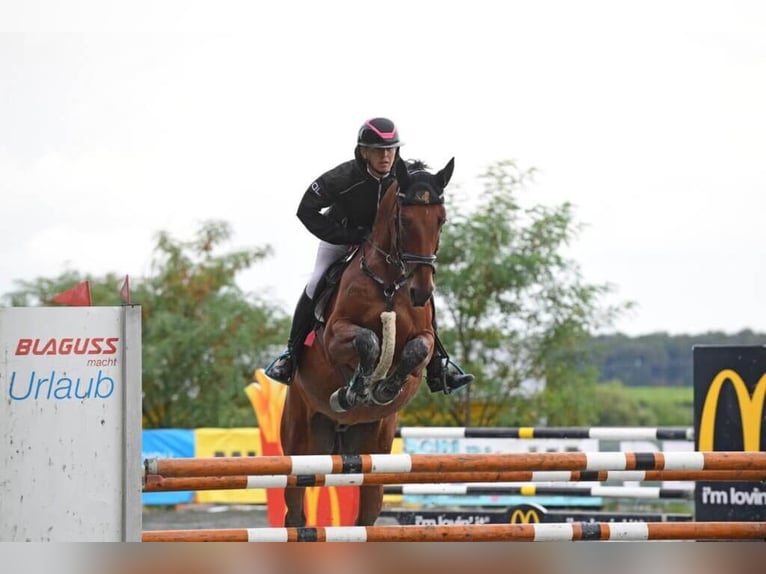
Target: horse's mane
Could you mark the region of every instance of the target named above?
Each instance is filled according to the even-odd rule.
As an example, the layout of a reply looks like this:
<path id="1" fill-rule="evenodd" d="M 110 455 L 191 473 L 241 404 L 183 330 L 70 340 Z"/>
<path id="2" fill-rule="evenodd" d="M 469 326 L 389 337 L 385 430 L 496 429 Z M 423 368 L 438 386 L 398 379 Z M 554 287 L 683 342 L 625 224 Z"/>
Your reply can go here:
<path id="1" fill-rule="evenodd" d="M 411 173 L 419 171 L 427 170 L 431 168 L 423 161 L 418 159 L 412 159 L 406 160 L 407 172 Z"/>

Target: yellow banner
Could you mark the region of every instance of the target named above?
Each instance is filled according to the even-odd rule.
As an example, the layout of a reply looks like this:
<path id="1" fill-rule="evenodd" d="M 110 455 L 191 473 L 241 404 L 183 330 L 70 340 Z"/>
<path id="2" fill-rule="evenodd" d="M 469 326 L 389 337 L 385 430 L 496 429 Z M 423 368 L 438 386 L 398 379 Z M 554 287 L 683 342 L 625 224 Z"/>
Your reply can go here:
<path id="1" fill-rule="evenodd" d="M 260 430 L 256 428 L 234 428 L 230 429 L 208 428 L 195 429 L 195 457 L 210 457 L 257 456 L 261 454 Z M 266 504 L 266 493 L 264 489 L 248 489 L 246 490 L 228 490 L 198 491 L 195 495 L 195 502 L 202 504 Z"/>

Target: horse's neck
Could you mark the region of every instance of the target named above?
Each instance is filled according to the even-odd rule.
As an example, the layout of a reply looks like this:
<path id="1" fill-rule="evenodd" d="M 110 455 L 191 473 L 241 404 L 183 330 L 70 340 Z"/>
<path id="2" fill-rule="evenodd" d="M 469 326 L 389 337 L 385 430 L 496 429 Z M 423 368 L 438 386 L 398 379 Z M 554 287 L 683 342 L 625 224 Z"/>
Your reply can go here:
<path id="1" fill-rule="evenodd" d="M 371 235 L 372 246 L 367 247 L 364 254 L 368 268 L 373 273 L 381 280 L 388 282 L 395 281 L 401 274 L 401 270 L 398 264 L 395 260 L 396 256 L 393 241 L 387 231 L 383 230 L 382 232 Z"/>
<path id="2" fill-rule="evenodd" d="M 395 246 L 394 241 L 394 231 L 396 223 L 396 202 L 394 190 L 389 190 L 384 197 L 379 207 L 370 237 L 370 240 L 381 250 L 386 253 L 381 253 L 377 249 L 373 250 L 375 254 L 370 253 L 368 258 L 371 263 L 381 261 L 387 265 L 386 258 L 387 254 L 393 254 Z"/>

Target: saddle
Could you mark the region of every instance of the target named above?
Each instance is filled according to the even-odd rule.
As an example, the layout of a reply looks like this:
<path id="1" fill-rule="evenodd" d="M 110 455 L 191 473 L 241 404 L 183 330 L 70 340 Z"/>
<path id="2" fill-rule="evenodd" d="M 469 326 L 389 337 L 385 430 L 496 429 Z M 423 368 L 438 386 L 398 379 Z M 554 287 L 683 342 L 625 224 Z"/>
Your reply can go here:
<path id="1" fill-rule="evenodd" d="M 354 247 L 343 257 L 332 264 L 318 282 L 314 297 L 313 311 L 310 316 L 307 309 L 305 314 L 296 312 L 293 326 L 295 330 L 295 341 L 290 348 L 295 364 L 299 364 L 302 349 L 313 345 L 317 331 L 324 326 L 325 320 L 324 316 L 328 303 L 336 288 L 344 271 L 360 247 Z"/>
<path id="2" fill-rule="evenodd" d="M 314 317 L 316 324 L 320 326 L 324 325 L 325 320 L 324 313 L 345 269 L 346 269 L 356 253 L 359 249 L 359 245 L 353 248 L 342 258 L 333 263 L 327 270 L 318 283 L 314 299 L 315 303 L 314 310 Z"/>

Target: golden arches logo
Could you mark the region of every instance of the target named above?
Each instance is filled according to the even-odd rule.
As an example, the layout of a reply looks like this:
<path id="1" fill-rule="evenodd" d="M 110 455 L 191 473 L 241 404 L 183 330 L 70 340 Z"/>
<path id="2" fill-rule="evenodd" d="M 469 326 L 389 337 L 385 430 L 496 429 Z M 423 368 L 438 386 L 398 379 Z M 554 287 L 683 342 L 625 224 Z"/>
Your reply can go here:
<path id="1" fill-rule="evenodd" d="M 715 420 L 719 402 L 721 389 L 726 382 L 731 382 L 734 388 L 739 406 L 743 438 L 744 451 L 759 451 L 761 430 L 764 407 L 764 401 L 766 397 L 766 374 L 762 375 L 751 396 L 743 379 L 736 371 L 729 369 L 724 369 L 715 376 L 707 392 L 701 413 L 698 451 L 712 451 L 714 442 Z"/>
<path id="2" fill-rule="evenodd" d="M 538 511 L 535 509 L 516 509 L 511 513 L 510 524 L 519 524 L 540 523 L 540 517 Z"/>
<path id="3" fill-rule="evenodd" d="M 319 510 L 320 497 L 323 490 L 326 491 L 326 495 L 329 499 L 330 511 L 330 526 L 342 526 L 342 520 L 339 496 L 336 487 L 307 487 L 305 491 L 304 505 L 307 525 L 317 525 Z"/>

